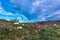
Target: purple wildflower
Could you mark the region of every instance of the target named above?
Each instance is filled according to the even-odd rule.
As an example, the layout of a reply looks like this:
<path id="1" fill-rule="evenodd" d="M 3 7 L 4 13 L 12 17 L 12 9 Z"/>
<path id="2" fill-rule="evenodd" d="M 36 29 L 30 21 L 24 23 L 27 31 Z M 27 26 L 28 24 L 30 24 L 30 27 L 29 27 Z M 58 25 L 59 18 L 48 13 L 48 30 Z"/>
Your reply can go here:
<path id="1" fill-rule="evenodd" d="M 29 30 L 31 28 L 30 24 L 28 24 L 27 27 Z"/>
<path id="2" fill-rule="evenodd" d="M 39 25 L 39 24 L 35 26 L 36 31 L 37 30 L 41 28 L 42 26 L 43 25 Z"/>
<path id="3" fill-rule="evenodd" d="M 7 25 L 6 23 L 4 26 L 5 29 L 8 29 L 9 27 L 8 23 Z"/>

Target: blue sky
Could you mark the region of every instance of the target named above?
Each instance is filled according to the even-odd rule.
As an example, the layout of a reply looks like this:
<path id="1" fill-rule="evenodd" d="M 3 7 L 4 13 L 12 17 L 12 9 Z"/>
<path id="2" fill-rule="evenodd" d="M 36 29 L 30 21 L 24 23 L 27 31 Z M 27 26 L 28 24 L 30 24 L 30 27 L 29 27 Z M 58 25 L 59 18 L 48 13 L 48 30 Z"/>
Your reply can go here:
<path id="1" fill-rule="evenodd" d="M 20 22 L 36 22 L 47 21 L 56 20 L 60 20 L 60 0 L 0 0 L 0 19 L 4 19 L 8 20 L 15 19 L 19 19 Z"/>

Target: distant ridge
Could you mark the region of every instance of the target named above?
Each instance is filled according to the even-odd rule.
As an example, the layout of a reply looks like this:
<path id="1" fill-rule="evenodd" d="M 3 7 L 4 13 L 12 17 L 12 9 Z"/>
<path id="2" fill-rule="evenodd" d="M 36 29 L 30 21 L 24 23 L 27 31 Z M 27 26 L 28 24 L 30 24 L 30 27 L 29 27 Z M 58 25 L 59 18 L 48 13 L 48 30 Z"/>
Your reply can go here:
<path id="1" fill-rule="evenodd" d="M 40 24 L 44 24 L 48 23 L 52 24 L 57 23 L 55 24 L 60 24 L 60 20 L 57 20 L 53 21 L 47 21 L 35 22 L 30 23 L 32 22 L 29 23 L 29 22 L 24 23 L 25 24 L 33 24 L 37 23 Z M 4 19 L 0 19 L 0 24 L 1 22 L 4 23 L 8 23 L 9 21 Z M 20 21 L 20 23 L 21 23 L 21 22 Z M 23 24 L 23 23 L 22 23 L 22 24 Z"/>
<path id="2" fill-rule="evenodd" d="M 0 23 L 8 23 L 9 21 L 4 19 L 0 19 Z"/>
<path id="3" fill-rule="evenodd" d="M 38 22 L 36 23 L 45 24 L 60 24 L 60 20 L 55 20 L 53 21 L 46 21 Z"/>
<path id="4" fill-rule="evenodd" d="M 40 24 L 60 24 L 60 20 L 57 20 L 53 21 L 44 21 L 38 22 L 34 22 L 30 23 L 32 22 L 28 23 L 30 22 L 26 23 L 21 23 L 24 24 L 37 24 L 35 23 Z"/>

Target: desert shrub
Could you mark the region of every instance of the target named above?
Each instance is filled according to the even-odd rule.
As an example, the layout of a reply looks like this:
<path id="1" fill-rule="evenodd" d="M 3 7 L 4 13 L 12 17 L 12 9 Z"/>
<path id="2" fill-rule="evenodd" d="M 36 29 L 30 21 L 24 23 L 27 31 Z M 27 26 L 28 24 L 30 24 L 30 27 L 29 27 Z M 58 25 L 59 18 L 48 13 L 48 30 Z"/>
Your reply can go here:
<path id="1" fill-rule="evenodd" d="M 26 36 L 25 35 L 24 40 L 39 40 L 39 36 L 37 35 L 30 35 L 32 34 Z"/>
<path id="2" fill-rule="evenodd" d="M 53 26 L 55 27 L 48 28 L 44 27 L 39 33 L 40 37 L 40 40 L 60 40 L 60 29 L 59 31 L 60 28 L 57 26 Z"/>

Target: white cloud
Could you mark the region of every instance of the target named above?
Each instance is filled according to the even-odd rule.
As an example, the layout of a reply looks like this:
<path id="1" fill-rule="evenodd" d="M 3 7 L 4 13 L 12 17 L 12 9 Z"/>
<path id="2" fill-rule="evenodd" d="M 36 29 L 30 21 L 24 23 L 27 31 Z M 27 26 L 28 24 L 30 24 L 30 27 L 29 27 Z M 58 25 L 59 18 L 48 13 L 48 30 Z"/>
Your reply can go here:
<path id="1" fill-rule="evenodd" d="M 46 20 L 45 16 L 44 18 L 35 18 L 29 21 L 32 22 L 37 22 L 46 21 Z"/>
<path id="2" fill-rule="evenodd" d="M 19 21 L 22 23 L 25 22 L 29 22 L 29 19 L 23 15 L 22 14 L 16 18 L 20 20 Z"/>
<path id="3" fill-rule="evenodd" d="M 45 18 L 54 17 L 52 16 L 60 15 L 60 10 L 53 12 L 49 15 Z"/>
<path id="4" fill-rule="evenodd" d="M 5 13 L 8 15 L 15 15 L 13 13 L 9 12 Z"/>
<path id="5" fill-rule="evenodd" d="M 40 2 L 41 1 L 37 0 L 36 1 L 32 3 L 31 10 L 33 13 L 35 11 L 40 4 Z"/>
<path id="6" fill-rule="evenodd" d="M 48 0 L 34 0 L 36 1 L 32 3 L 32 5 L 37 6 L 39 6 L 46 1 Z"/>
<path id="7" fill-rule="evenodd" d="M 49 15 L 44 17 L 44 15 L 39 15 L 37 19 L 39 19 L 41 21 L 46 21 L 48 19 L 46 18 L 52 17 L 52 18 L 56 18 L 60 19 L 60 10 L 53 12 L 49 14 Z M 54 19 L 54 20 L 55 20 L 56 19 Z"/>
<path id="8" fill-rule="evenodd" d="M 46 20 L 46 19 L 45 17 L 40 20 L 44 21 Z"/>
<path id="9" fill-rule="evenodd" d="M 7 15 L 15 15 L 13 13 L 5 11 L 6 10 L 1 10 L 3 8 L 0 8 L 0 13 L 0 14 Z"/>
<path id="10" fill-rule="evenodd" d="M 13 13 L 5 11 L 3 7 L 1 6 L 1 2 L 0 5 L 0 14 L 9 15 L 15 15 Z"/>
<path id="11" fill-rule="evenodd" d="M 38 13 L 42 13 L 40 12 L 44 11 L 45 13 L 46 6 L 43 5 L 43 2 L 44 4 L 46 0 L 35 0 L 32 4 L 31 6 L 30 13 L 31 14 L 36 12 L 38 10 L 36 9 L 41 10 L 43 11 L 41 11 Z M 41 9 L 45 9 L 43 10 Z"/>
<path id="12" fill-rule="evenodd" d="M 22 19 L 20 18 L 24 19 L 23 18 L 27 19 L 28 18 L 23 15 L 21 13 L 20 16 L 17 17 L 17 19 Z"/>
<path id="13" fill-rule="evenodd" d="M 42 14 L 42 16 L 38 16 L 37 20 L 38 19 L 40 21 L 46 21 L 46 16 L 45 18 Z"/>
<path id="14" fill-rule="evenodd" d="M 36 1 L 32 3 L 32 5 L 37 6 L 40 4 L 40 1 Z"/>

